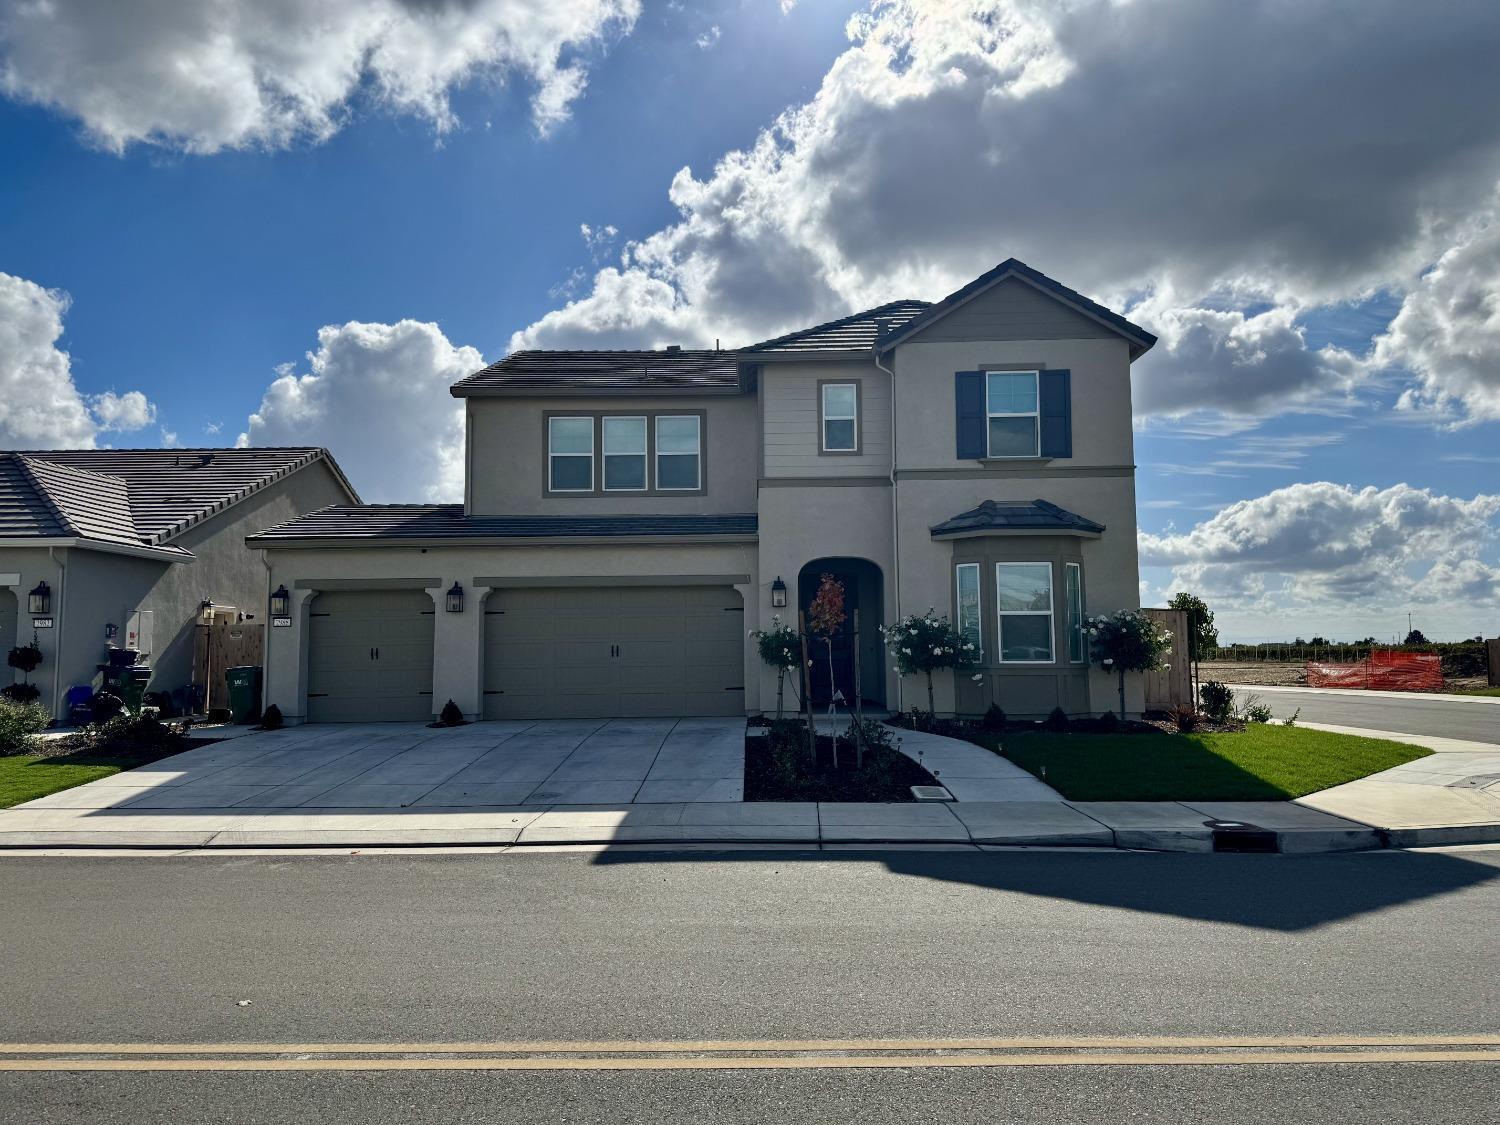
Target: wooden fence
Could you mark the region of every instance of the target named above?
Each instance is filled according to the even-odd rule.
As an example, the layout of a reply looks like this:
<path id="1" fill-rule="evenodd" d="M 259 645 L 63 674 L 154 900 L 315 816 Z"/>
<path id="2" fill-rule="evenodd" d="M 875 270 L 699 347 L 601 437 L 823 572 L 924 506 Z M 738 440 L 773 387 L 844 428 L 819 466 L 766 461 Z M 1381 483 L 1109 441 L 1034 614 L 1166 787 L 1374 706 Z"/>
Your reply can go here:
<path id="1" fill-rule="evenodd" d="M 1188 631 L 1187 614 L 1184 610 L 1160 608 L 1146 608 L 1142 611 L 1149 619 L 1172 634 L 1171 648 L 1166 658 L 1169 668 L 1145 674 L 1145 705 L 1148 710 L 1172 710 L 1181 705 L 1190 705 L 1192 701 L 1191 676 L 1188 654 Z"/>
<path id="2" fill-rule="evenodd" d="M 260 623 L 216 621 L 211 625 L 198 625 L 195 641 L 194 682 L 205 689 L 205 710 L 229 706 L 228 689 L 224 674 L 228 668 L 250 665 L 263 666 L 265 625 Z"/>

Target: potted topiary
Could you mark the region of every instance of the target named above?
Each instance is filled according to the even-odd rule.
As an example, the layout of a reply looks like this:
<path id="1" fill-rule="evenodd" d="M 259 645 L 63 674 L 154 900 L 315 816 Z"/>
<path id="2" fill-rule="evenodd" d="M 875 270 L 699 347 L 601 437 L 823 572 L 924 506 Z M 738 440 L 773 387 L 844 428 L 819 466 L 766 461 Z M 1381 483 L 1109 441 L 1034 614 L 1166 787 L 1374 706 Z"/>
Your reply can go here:
<path id="1" fill-rule="evenodd" d="M 932 608 L 924 615 L 911 614 L 881 631 L 899 673 L 903 676 L 920 673 L 926 676 L 929 715 L 935 717 L 933 672 L 948 669 L 963 670 L 976 663 L 976 647 L 953 629 L 947 617 L 938 617 Z"/>
<path id="2" fill-rule="evenodd" d="M 1171 632 L 1161 628 L 1140 611 L 1122 610 L 1112 615 L 1098 615 L 1089 621 L 1092 658 L 1104 668 L 1117 673 L 1121 719 L 1126 715 L 1125 696 L 1125 676 L 1127 672 L 1147 672 L 1171 667 L 1161 659 L 1171 646 Z"/>
<path id="3" fill-rule="evenodd" d="M 785 677 L 788 671 L 797 667 L 800 659 L 800 639 L 796 630 L 784 624 L 778 614 L 772 617 L 770 629 L 752 631 L 750 635 L 757 643 L 759 654 L 764 663 L 776 669 L 778 674 L 776 717 L 778 721 L 784 718 L 783 704 Z"/>
<path id="4" fill-rule="evenodd" d="M 5 696 L 17 702 L 32 702 L 40 697 L 40 689 L 29 683 L 29 675 L 43 663 L 43 655 L 35 634 L 30 644 L 17 646 L 10 649 L 7 658 L 8 666 L 23 673 L 23 683 L 9 685 L 2 690 Z"/>

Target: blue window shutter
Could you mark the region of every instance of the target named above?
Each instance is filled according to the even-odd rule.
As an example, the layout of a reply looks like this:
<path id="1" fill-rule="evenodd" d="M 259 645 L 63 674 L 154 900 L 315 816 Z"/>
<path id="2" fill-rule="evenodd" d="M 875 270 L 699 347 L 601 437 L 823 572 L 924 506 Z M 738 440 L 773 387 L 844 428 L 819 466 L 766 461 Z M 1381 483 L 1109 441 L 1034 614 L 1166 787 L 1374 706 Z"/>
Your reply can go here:
<path id="1" fill-rule="evenodd" d="M 984 373 L 980 371 L 961 371 L 955 373 L 956 441 L 956 457 L 961 460 L 978 460 L 987 456 L 987 446 Z"/>
<path id="2" fill-rule="evenodd" d="M 1072 458 L 1070 371 L 1066 369 L 1041 370 L 1039 378 L 1040 436 L 1040 456 L 1045 457 Z"/>

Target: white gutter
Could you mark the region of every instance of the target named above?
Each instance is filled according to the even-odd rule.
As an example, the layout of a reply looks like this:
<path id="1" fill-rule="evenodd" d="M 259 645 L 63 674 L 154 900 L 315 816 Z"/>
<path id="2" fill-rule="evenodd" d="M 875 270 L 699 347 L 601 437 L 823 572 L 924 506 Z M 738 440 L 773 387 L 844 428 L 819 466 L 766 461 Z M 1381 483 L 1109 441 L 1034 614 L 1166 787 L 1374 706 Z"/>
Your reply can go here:
<path id="1" fill-rule="evenodd" d="M 25 548 L 46 547 L 51 553 L 56 547 L 82 549 L 169 562 L 192 563 L 198 561 L 196 556 L 184 550 L 168 550 L 144 546 L 136 546 L 86 538 L 72 537 L 14 537 L 0 539 L 0 548 Z"/>
<path id="2" fill-rule="evenodd" d="M 901 617 L 900 549 L 897 463 L 898 459 L 897 442 L 896 376 L 893 369 L 885 367 L 881 362 L 878 344 L 873 350 L 873 361 L 876 367 L 889 375 L 891 380 L 890 416 L 891 422 L 891 465 L 890 469 L 893 552 L 892 580 L 894 585 L 895 615 L 897 622 Z M 897 711 L 903 711 L 903 689 L 904 677 L 898 676 L 896 685 Z"/>

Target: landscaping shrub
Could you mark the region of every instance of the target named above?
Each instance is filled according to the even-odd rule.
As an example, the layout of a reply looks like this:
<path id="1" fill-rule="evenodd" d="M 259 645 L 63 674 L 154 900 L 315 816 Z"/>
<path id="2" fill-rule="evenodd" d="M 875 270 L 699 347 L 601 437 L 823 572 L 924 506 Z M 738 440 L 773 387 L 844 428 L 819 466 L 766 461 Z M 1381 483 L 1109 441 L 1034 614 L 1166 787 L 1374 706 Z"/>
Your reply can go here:
<path id="1" fill-rule="evenodd" d="M 937 784 L 932 775 L 893 746 L 891 733 L 872 721 L 866 721 L 867 742 L 861 761 L 854 744 L 845 735 L 839 735 L 838 766 L 834 767 L 834 739 L 824 734 L 818 737 L 815 753 L 808 752 L 805 726 L 795 721 L 787 720 L 773 723 L 766 737 L 746 740 L 745 800 L 750 801 L 850 801 L 911 802 L 910 786 Z"/>
<path id="2" fill-rule="evenodd" d="M 260 726 L 264 730 L 278 730 L 284 726 L 284 717 L 278 706 L 273 703 L 266 708 L 262 714 Z"/>
<path id="3" fill-rule="evenodd" d="M 96 754 L 164 756 L 187 748 L 186 724 L 165 723 L 155 718 L 134 716 L 121 713 L 104 722 L 92 724 L 61 741 L 69 752 L 88 751 Z"/>
<path id="4" fill-rule="evenodd" d="M 16 703 L 31 703 L 39 699 L 41 693 L 38 686 L 28 683 L 17 683 L 0 688 L 0 696 Z"/>
<path id="5" fill-rule="evenodd" d="M 1200 703 L 1204 712 L 1211 720 L 1221 723 L 1227 720 L 1233 712 L 1234 692 L 1228 685 L 1218 681 L 1209 680 L 1202 683 L 1199 690 Z"/>
<path id="6" fill-rule="evenodd" d="M 1159 669 L 1170 669 L 1170 664 L 1164 662 L 1163 657 L 1171 648 L 1171 633 L 1157 625 L 1143 611 L 1121 610 L 1110 616 L 1100 615 L 1089 620 L 1088 627 L 1092 659 L 1102 667 L 1117 673 L 1121 716 L 1126 713 L 1125 678 L 1127 672 L 1143 673 Z"/>
<path id="7" fill-rule="evenodd" d="M 1173 720 L 1178 731 L 1184 733 L 1191 733 L 1198 727 L 1199 717 L 1195 709 L 1185 704 L 1177 707 L 1173 713 Z"/>
<path id="8" fill-rule="evenodd" d="M 981 727 L 986 730 L 993 731 L 999 731 L 1004 729 L 1007 721 L 1006 713 L 998 704 L 992 703 L 985 713 L 981 720 Z"/>
<path id="9" fill-rule="evenodd" d="M 1238 716 L 1244 721 L 1250 723 L 1269 723 L 1273 717 L 1271 707 L 1263 702 L 1258 696 L 1252 694 L 1246 698 L 1238 710 Z"/>
<path id="10" fill-rule="evenodd" d="M 465 720 L 462 712 L 454 700 L 449 699 L 441 709 L 439 720 L 442 725 L 450 727 L 464 724 Z"/>
<path id="11" fill-rule="evenodd" d="M 752 631 L 751 636 L 756 640 L 759 654 L 764 663 L 778 670 L 776 719 L 784 718 L 784 687 L 788 672 L 799 667 L 801 640 L 796 630 L 783 624 L 779 614 L 771 618 L 771 629 Z"/>
<path id="12" fill-rule="evenodd" d="M 29 753 L 35 748 L 34 736 L 50 724 L 51 718 L 46 709 L 38 703 L 8 700 L 0 700 L 0 757 Z"/>
<path id="13" fill-rule="evenodd" d="M 1121 724 L 1119 717 L 1112 711 L 1106 711 L 1093 721 L 1093 729 L 1099 733 L 1112 733 L 1118 730 Z"/>
<path id="14" fill-rule="evenodd" d="M 90 701 L 93 723 L 98 725 L 107 723 L 124 712 L 124 703 L 118 696 L 108 692 L 99 692 L 94 695 Z"/>
<path id="15" fill-rule="evenodd" d="M 1043 724 L 1047 730 L 1055 732 L 1067 732 L 1071 726 L 1070 719 L 1061 707 L 1054 707 Z"/>
<path id="16" fill-rule="evenodd" d="M 967 669 L 977 661 L 976 646 L 954 630 L 947 617 L 937 617 L 935 609 L 929 609 L 925 615 L 912 614 L 881 630 L 888 652 L 901 676 L 925 674 L 928 698 L 928 713 L 935 712 L 932 673 L 947 669 Z"/>

